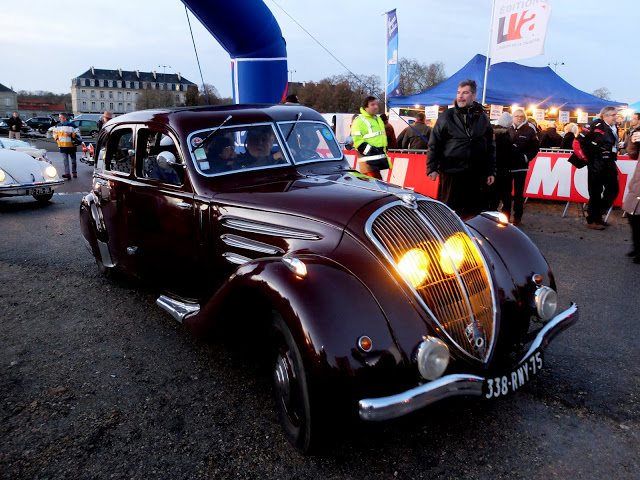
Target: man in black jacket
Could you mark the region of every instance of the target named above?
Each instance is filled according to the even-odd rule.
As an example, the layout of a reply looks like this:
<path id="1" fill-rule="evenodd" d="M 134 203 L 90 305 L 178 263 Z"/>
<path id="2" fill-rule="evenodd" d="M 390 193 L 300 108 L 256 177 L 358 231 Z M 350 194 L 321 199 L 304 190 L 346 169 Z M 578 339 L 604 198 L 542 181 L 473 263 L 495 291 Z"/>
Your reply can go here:
<path id="1" fill-rule="evenodd" d="M 420 112 L 416 116 L 416 121 L 407 130 L 403 138 L 400 148 L 404 149 L 427 150 L 431 129 L 425 122 L 425 114 Z"/>
<path id="2" fill-rule="evenodd" d="M 619 192 L 618 173 L 616 162 L 617 158 L 618 136 L 616 124 L 616 107 L 609 106 L 602 109 L 599 117 L 590 124 L 585 126 L 578 136 L 578 140 L 581 152 L 575 152 L 582 158 L 587 157 L 589 199 L 587 221 L 589 229 L 602 230 L 608 225 L 603 219 L 603 215 L 612 205 Z"/>
<path id="3" fill-rule="evenodd" d="M 545 148 L 560 147 L 562 142 L 562 137 L 558 134 L 557 129 L 555 122 L 549 122 L 546 130 L 542 133 L 539 144 L 539 148 Z"/>
<path id="4" fill-rule="evenodd" d="M 522 109 L 514 110 L 513 119 L 513 124 L 508 130 L 514 149 L 508 165 L 508 177 L 500 181 L 501 187 L 502 210 L 510 219 L 512 202 L 513 199 L 514 216 L 512 223 L 519 226 L 523 214 L 524 204 L 524 189 L 530 161 L 535 158 L 539 151 L 538 140 L 536 132 L 527 122 L 525 113 Z"/>
<path id="5" fill-rule="evenodd" d="M 441 113 L 432 131 L 428 147 L 427 174 L 434 182 L 440 174 L 440 200 L 459 214 L 478 214 L 483 206 L 482 192 L 484 185 L 492 185 L 495 179 L 496 161 L 492 126 L 482 106 L 476 102 L 476 82 L 472 80 L 464 80 L 459 84 L 454 107 Z"/>
<path id="6" fill-rule="evenodd" d="M 23 124 L 21 119 L 15 110 L 12 115 L 7 122 L 9 129 L 9 138 L 20 139 L 20 131 Z"/>

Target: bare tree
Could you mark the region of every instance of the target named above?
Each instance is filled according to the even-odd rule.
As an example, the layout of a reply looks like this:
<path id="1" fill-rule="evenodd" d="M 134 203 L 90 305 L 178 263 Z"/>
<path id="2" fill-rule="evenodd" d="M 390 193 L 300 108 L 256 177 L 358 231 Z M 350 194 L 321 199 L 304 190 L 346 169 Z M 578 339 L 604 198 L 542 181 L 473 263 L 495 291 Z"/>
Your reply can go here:
<path id="1" fill-rule="evenodd" d="M 611 93 L 609 89 L 605 87 L 600 87 L 592 92 L 592 96 L 593 95 L 602 99 L 607 100 L 611 100 Z"/>
<path id="2" fill-rule="evenodd" d="M 149 88 L 144 88 L 141 92 L 136 103 L 136 109 L 139 110 L 160 108 L 171 107 L 175 106 L 175 100 L 173 95 L 167 95 L 168 92 Z"/>
<path id="3" fill-rule="evenodd" d="M 412 59 L 401 58 L 399 61 L 400 81 L 400 85 L 403 95 L 411 95 L 422 92 L 444 81 L 447 77 L 444 68 L 443 62 L 435 62 L 427 65 L 419 62 L 418 60 L 411 58 Z"/>

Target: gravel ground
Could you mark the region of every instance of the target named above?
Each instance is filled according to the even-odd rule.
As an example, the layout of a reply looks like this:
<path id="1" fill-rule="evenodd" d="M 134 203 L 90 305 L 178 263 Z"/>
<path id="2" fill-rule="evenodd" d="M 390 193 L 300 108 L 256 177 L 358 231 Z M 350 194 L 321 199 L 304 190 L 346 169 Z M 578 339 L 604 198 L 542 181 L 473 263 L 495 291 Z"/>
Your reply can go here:
<path id="1" fill-rule="evenodd" d="M 307 458 L 296 453 L 283 438 L 273 406 L 270 383 L 258 358 L 247 357 L 241 348 L 195 338 L 155 305 L 155 295 L 133 281 L 102 278 L 81 238 L 76 216 L 81 194 L 56 195 L 52 203 L 43 207 L 28 199 L 0 199 L 0 300 L 3 307 L 0 334 L 0 479 L 76 479 L 331 478 L 336 479 L 453 478 L 638 478 L 639 458 L 637 375 L 624 386 L 597 386 L 580 376 L 581 369 L 590 368 L 579 342 L 590 333 L 570 330 L 551 347 L 543 374 L 522 392 L 494 403 L 456 398 L 396 421 L 377 424 L 354 423 L 347 434 L 335 437 L 326 452 Z M 565 303 L 584 294 L 580 282 L 571 278 L 572 266 L 581 261 L 581 247 L 572 252 L 572 245 L 596 246 L 608 242 L 620 258 L 628 246 L 628 226 L 616 211 L 609 232 L 588 231 L 574 204 L 565 219 L 560 218 L 564 205 L 550 202 L 528 202 L 522 229 L 544 246 L 545 255 L 561 264 L 557 272 Z M 621 257 L 619 266 L 637 284 L 638 272 Z M 612 373 L 605 367 L 595 373 L 606 379 Z M 595 351 L 589 353 L 596 365 L 601 359 Z M 629 359 L 637 357 L 637 347 L 629 349 Z"/>

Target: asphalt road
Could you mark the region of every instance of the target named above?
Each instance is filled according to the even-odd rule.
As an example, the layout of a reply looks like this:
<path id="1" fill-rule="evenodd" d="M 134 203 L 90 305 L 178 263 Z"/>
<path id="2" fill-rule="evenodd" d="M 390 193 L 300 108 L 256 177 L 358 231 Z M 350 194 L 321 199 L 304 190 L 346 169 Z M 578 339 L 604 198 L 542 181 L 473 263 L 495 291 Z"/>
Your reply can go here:
<path id="1" fill-rule="evenodd" d="M 0 199 L 0 478 L 140 478 L 321 478 L 346 479 L 439 478 L 631 479 L 640 477 L 640 387 L 638 289 L 640 268 L 624 255 L 629 248 L 629 226 L 616 210 L 611 218 L 613 225 L 603 232 L 587 230 L 575 204 L 563 220 L 561 204 L 528 201 L 522 228 L 539 246 L 556 272 L 562 309 L 575 300 L 581 307 L 581 321 L 552 342 L 545 355 L 545 367 L 538 378 L 512 396 L 490 402 L 474 399 L 451 399 L 401 419 L 379 424 L 354 423 L 347 434 L 335 437 L 326 451 L 309 458 L 296 454 L 284 440 L 272 405 L 270 385 L 259 359 L 248 357 L 242 349 L 196 339 L 156 306 L 154 293 L 131 281 L 103 279 L 82 241 L 78 223 L 79 193 L 69 193 L 90 186 L 90 168 L 82 165 L 80 180 L 67 181 L 65 194 L 56 194 L 50 204 L 43 206 L 29 198 Z"/>

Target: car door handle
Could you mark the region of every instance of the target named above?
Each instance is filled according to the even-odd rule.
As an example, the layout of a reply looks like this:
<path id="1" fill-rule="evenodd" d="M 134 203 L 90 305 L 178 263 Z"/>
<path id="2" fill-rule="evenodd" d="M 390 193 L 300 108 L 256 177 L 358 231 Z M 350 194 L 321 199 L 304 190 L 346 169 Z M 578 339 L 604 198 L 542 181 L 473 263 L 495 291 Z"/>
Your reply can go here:
<path id="1" fill-rule="evenodd" d="M 181 202 L 177 204 L 177 207 L 185 209 L 189 209 L 193 206 L 192 205 L 188 203 Z"/>

